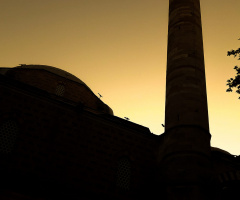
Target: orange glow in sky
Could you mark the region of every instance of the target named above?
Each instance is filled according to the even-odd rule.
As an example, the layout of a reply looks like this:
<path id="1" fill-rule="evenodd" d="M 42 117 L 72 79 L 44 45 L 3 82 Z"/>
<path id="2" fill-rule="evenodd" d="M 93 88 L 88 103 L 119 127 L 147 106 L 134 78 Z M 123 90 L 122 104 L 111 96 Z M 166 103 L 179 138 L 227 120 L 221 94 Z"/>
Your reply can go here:
<path id="1" fill-rule="evenodd" d="M 0 0 L 1 11 L 0 16 L 1 31 L 0 44 L 0 67 L 13 67 L 19 64 L 38 64 L 49 65 L 63 69 L 78 77 L 88 85 L 97 96 L 98 92 L 103 96 L 102 100 L 112 108 L 115 115 L 122 118 L 127 117 L 133 122 L 149 127 L 150 131 L 156 134 L 162 134 L 165 129 L 160 125 L 164 123 L 167 46 L 168 11 L 168 0 Z M 235 155 L 240 155 L 240 131 L 239 127 L 240 111 L 240 101 L 237 93 L 226 93 L 226 80 L 235 76 L 234 66 L 240 63 L 236 58 L 227 56 L 227 50 L 240 48 L 240 31 L 239 24 L 240 10 L 240 0 L 201 0 L 203 34 L 206 74 L 210 132 L 212 136 L 211 142 L 212 146 L 221 148 Z"/>

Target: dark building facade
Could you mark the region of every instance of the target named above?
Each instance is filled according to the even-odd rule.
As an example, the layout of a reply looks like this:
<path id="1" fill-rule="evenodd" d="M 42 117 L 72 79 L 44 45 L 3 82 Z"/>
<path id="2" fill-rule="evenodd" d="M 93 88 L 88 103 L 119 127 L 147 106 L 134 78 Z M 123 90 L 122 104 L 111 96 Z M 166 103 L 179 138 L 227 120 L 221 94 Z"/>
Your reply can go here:
<path id="1" fill-rule="evenodd" d="M 166 168 L 164 147 L 169 139 L 166 133 L 159 136 L 152 134 L 148 128 L 114 116 L 112 110 L 106 105 L 80 80 L 74 76 L 62 70 L 53 67 L 40 65 L 23 65 L 13 68 L 0 68 L 1 115 L 0 120 L 0 138 L 1 182 L 0 198 L 13 200 L 28 199 L 57 199 L 61 198 L 70 199 L 138 199 L 144 197 L 153 200 L 157 194 L 161 192 L 161 199 L 170 199 L 168 183 L 165 176 L 167 172 Z M 229 195 L 235 193 L 239 187 L 240 179 L 240 158 L 220 149 L 211 147 L 210 159 L 211 175 L 208 184 L 211 190 L 209 194 L 217 197 L 216 199 L 229 199 Z M 174 187 L 181 195 L 186 194 L 182 190 L 186 180 L 181 178 Z M 168 169 L 176 167 L 169 164 Z M 183 156 L 184 161 L 188 160 Z M 175 172 L 170 172 L 175 176 Z"/>
<path id="2" fill-rule="evenodd" d="M 166 91 L 166 107 L 165 132 L 158 136 L 151 133 L 148 128 L 114 116 L 112 109 L 101 101 L 84 82 L 68 72 L 54 67 L 43 65 L 22 65 L 11 68 L 0 68 L 0 163 L 1 182 L 0 199 L 7 200 L 24 200 L 81 199 L 85 200 L 96 199 L 117 199 L 121 200 L 148 199 L 180 200 L 187 199 L 214 199 L 218 200 L 235 199 L 240 188 L 240 157 L 210 145 L 211 135 L 209 131 L 206 86 L 202 38 L 200 5 L 199 0 L 169 0 L 169 19 Z"/>
<path id="3" fill-rule="evenodd" d="M 114 116 L 112 110 L 106 105 L 80 80 L 74 76 L 62 70 L 50 66 L 32 65 L 24 65 L 13 68 L 1 68 L 1 104 L 0 135 L 1 141 L 0 145 L 1 161 L 1 178 L 2 189 L 0 195 L 1 199 L 56 199 L 62 197 L 69 199 L 117 198 L 121 199 L 127 196 L 130 200 L 137 195 L 147 187 L 151 190 L 151 184 L 156 166 L 157 148 L 161 138 L 149 132 L 148 128 L 139 125 Z"/>

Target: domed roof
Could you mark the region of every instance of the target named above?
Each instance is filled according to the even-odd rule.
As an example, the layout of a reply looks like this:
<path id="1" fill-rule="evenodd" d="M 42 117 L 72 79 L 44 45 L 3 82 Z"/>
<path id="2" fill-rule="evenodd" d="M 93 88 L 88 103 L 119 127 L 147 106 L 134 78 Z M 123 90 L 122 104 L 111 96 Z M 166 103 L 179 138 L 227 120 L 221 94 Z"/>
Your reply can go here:
<path id="1" fill-rule="evenodd" d="M 212 152 L 213 151 L 220 152 L 224 154 L 231 155 L 230 153 L 226 151 L 216 147 L 211 147 Z"/>
<path id="2" fill-rule="evenodd" d="M 70 73 L 66 71 L 52 66 L 44 65 L 33 65 L 19 64 L 21 65 L 13 68 L 11 69 L 19 69 L 17 68 L 26 69 L 40 69 L 45 70 L 58 75 L 74 81 L 82 84 L 86 85 L 85 83 L 75 76 Z"/>
<path id="3" fill-rule="evenodd" d="M 20 65 L 12 68 L 6 67 L 0 67 L 0 74 L 1 74 L 16 80 L 33 86 L 46 91 L 50 93 L 54 93 L 56 95 L 52 89 L 54 87 L 48 87 L 48 85 L 53 83 L 52 79 L 53 80 L 57 80 L 57 77 L 52 77 L 46 76 L 45 82 L 49 83 L 47 84 L 42 84 L 42 81 L 44 81 L 44 77 L 32 79 L 31 74 L 36 75 L 39 71 L 37 70 L 44 70 L 51 73 L 65 78 L 79 84 L 69 84 L 68 91 L 76 91 L 77 88 L 80 92 L 79 95 L 71 96 L 70 92 L 63 97 L 76 102 L 84 102 L 86 108 L 89 108 L 92 113 L 93 111 L 98 114 L 108 114 L 113 115 L 113 111 L 109 106 L 102 102 L 100 98 L 98 98 L 86 84 L 78 78 L 70 73 L 66 71 L 52 66 L 44 65 L 39 65 L 29 64 L 31 65 L 24 64 L 20 64 Z M 24 73 L 27 71 L 29 73 Z"/>

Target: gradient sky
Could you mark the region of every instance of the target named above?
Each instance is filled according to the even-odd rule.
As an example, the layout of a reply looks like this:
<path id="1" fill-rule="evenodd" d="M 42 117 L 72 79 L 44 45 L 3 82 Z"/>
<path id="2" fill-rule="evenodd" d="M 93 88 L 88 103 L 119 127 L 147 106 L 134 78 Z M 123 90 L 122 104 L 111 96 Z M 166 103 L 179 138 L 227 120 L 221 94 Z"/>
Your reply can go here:
<path id="1" fill-rule="evenodd" d="M 99 93 L 103 96 L 102 100 L 112 108 L 115 115 L 122 118 L 127 117 L 133 122 L 147 127 L 155 134 L 162 134 L 165 130 L 160 124 L 164 124 L 167 46 L 168 0 L 0 0 L 0 67 L 13 67 L 19 64 L 41 64 L 53 66 L 66 70 L 79 78 L 87 84 L 95 94 Z M 240 30 L 239 26 L 240 10 L 240 0 L 201 0 L 204 48 L 207 86 L 210 132 L 212 136 L 211 145 L 221 148 L 235 155 L 240 155 L 240 131 L 239 127 L 240 111 L 240 101 L 237 93 L 226 93 L 226 80 L 235 76 L 234 66 L 240 63 L 236 58 L 227 56 L 227 50 L 240 48 Z"/>

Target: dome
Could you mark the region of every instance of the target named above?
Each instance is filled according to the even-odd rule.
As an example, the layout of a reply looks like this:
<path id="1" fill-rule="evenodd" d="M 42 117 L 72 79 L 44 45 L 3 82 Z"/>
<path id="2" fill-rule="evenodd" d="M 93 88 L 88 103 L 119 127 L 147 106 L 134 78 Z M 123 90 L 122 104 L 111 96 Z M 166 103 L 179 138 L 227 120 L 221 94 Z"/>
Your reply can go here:
<path id="1" fill-rule="evenodd" d="M 19 69 L 17 68 L 26 69 L 40 69 L 45 70 L 52 73 L 56 74 L 63 77 L 74 81 L 82 84 L 86 85 L 85 83 L 75 76 L 68 72 L 58 68 L 46 65 L 33 65 L 19 64 L 21 65 L 13 68 L 11 69 Z"/>
<path id="2" fill-rule="evenodd" d="M 48 92 L 49 94 L 53 94 L 69 100 L 73 102 L 77 103 L 81 102 L 84 106 L 92 112 L 99 114 L 108 114 L 113 115 L 113 111 L 109 106 L 102 102 L 100 98 L 98 98 L 86 84 L 78 78 L 70 73 L 64 70 L 51 66 L 46 65 L 30 64 L 31 65 L 23 64 L 19 64 L 21 65 L 11 68 L 0 68 L 0 74 L 4 75 L 14 80 L 19 81 L 37 88 L 44 91 Z"/>
<path id="3" fill-rule="evenodd" d="M 224 154 L 231 155 L 230 153 L 226 151 L 216 147 L 211 147 L 211 151 L 220 152 Z"/>

